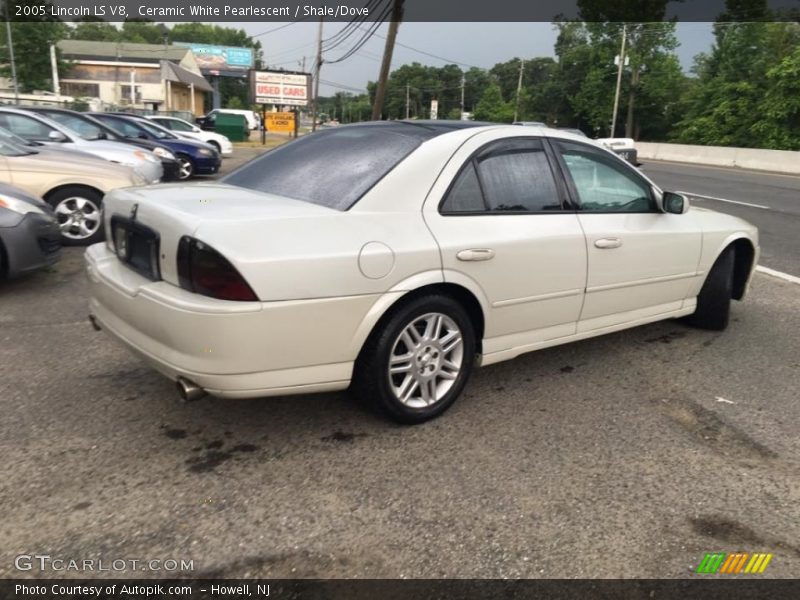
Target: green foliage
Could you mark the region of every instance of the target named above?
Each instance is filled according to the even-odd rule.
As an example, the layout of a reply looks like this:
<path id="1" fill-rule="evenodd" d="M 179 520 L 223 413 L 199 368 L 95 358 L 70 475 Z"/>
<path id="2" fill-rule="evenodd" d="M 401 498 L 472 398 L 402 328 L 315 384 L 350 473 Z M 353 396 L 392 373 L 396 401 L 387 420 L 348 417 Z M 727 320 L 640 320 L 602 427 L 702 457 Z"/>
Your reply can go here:
<path id="1" fill-rule="evenodd" d="M 475 120 L 502 123 L 511 123 L 513 119 L 514 108 L 512 103 L 503 100 L 501 88 L 497 83 L 492 83 L 486 89 L 476 107 L 473 116 Z"/>
<path id="2" fill-rule="evenodd" d="M 701 55 L 696 58 L 694 72 L 696 79 L 686 92 L 684 117 L 674 125 L 671 137 L 674 141 L 693 144 L 783 149 L 800 149 L 800 126 L 798 122 L 800 59 L 800 27 L 797 23 L 765 22 L 770 16 L 764 0 L 728 0 L 725 21 L 715 25 L 715 43 L 708 55 Z"/>
<path id="3" fill-rule="evenodd" d="M 49 47 L 66 36 L 67 26 L 53 17 L 44 17 L 35 22 L 11 22 L 11 28 L 17 78 L 19 91 L 23 93 L 39 90 L 52 90 L 52 74 Z M 11 77 L 11 71 L 6 26 L 1 26 L 0 34 L 0 76 Z M 17 3 L 35 6 L 46 4 L 40 0 Z M 65 68 L 66 64 L 58 56 L 59 68 Z"/>

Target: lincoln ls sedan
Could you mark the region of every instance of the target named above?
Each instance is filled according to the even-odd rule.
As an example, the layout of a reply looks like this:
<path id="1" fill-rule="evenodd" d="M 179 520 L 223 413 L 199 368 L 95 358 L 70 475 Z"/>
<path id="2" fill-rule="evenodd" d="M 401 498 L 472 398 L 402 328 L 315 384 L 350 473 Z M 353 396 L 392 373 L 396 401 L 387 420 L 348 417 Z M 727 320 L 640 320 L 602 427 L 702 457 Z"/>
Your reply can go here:
<path id="1" fill-rule="evenodd" d="M 244 398 L 349 389 L 396 421 L 415 424 L 440 415 L 460 396 L 474 367 L 511 359 L 523 353 L 665 319 L 682 318 L 695 326 L 720 330 L 728 325 L 731 300 L 744 298 L 759 252 L 757 228 L 736 217 L 690 206 L 687 195 L 665 191 L 607 149 L 587 139 L 553 129 L 452 122 L 399 121 L 358 124 L 319 131 L 272 150 L 216 182 L 191 185 L 171 184 L 111 191 L 105 198 L 106 242 L 87 248 L 91 321 L 174 381 L 184 400 L 208 394 L 223 398 Z"/>

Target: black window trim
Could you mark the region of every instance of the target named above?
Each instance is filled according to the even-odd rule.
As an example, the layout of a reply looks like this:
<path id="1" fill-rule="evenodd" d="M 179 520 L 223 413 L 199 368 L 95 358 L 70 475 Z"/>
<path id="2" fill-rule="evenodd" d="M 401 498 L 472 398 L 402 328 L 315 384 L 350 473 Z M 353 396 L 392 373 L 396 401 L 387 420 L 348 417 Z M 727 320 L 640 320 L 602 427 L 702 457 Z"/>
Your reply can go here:
<path id="1" fill-rule="evenodd" d="M 438 203 L 437 210 L 440 215 L 446 217 L 479 216 L 534 215 L 556 215 L 567 214 L 576 212 L 563 179 L 557 170 L 554 153 L 547 142 L 546 137 L 527 135 L 525 136 L 513 136 L 498 138 L 487 142 L 472 152 L 468 159 L 464 161 L 455 176 L 450 182 L 445 192 Z M 561 207 L 559 210 L 527 211 L 493 211 L 488 209 L 484 187 L 480 173 L 475 162 L 478 156 L 490 146 L 499 143 L 510 141 L 516 141 L 523 140 L 540 142 L 553 178 L 558 196 L 558 200 Z M 485 207 L 483 211 L 449 211 L 443 210 L 444 205 L 455 185 L 468 165 L 473 165 L 481 192 L 482 200 Z"/>
<path id="2" fill-rule="evenodd" d="M 566 140 L 559 138 L 547 138 L 570 197 L 570 202 L 575 208 L 575 212 L 583 214 L 659 214 L 664 211 L 659 210 L 657 201 L 654 195 L 652 184 L 640 175 L 630 163 L 610 151 L 607 155 L 603 149 L 583 142 L 570 139 Z M 648 192 L 648 197 L 653 208 L 647 211 L 633 210 L 583 210 L 578 192 L 571 174 L 557 145 L 561 142 L 566 142 L 587 148 L 591 154 L 607 160 L 607 164 L 623 164 L 639 182 L 644 184 Z"/>

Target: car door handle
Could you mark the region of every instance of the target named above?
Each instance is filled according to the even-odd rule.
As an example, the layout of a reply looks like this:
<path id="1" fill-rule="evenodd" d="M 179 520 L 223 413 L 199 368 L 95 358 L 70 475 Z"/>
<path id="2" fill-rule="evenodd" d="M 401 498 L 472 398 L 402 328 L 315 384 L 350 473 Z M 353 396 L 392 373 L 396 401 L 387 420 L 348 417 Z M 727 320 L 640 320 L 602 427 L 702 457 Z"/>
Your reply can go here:
<path id="1" fill-rule="evenodd" d="M 604 238 L 595 240 L 594 244 L 596 248 L 603 249 L 611 249 L 618 248 L 622 245 L 622 241 L 618 238 Z"/>
<path id="2" fill-rule="evenodd" d="M 493 249 L 485 248 L 477 248 L 475 249 L 468 249 L 460 251 L 456 254 L 457 259 L 463 261 L 484 261 L 492 259 L 495 253 Z"/>

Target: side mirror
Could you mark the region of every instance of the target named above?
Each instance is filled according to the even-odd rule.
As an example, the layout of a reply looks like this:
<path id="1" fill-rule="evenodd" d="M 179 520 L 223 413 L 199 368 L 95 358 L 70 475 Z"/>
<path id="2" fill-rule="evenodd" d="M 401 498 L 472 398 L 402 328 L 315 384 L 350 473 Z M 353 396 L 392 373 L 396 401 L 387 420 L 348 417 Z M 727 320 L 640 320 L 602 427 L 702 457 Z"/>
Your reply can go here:
<path id="1" fill-rule="evenodd" d="M 195 126 L 192 128 L 192 132 L 197 133 L 202 133 L 202 130 L 199 128 Z"/>
<path id="2" fill-rule="evenodd" d="M 148 139 L 148 137 L 145 133 L 141 132 L 136 136 L 140 139 L 144 139 L 144 140 Z"/>
<path id="3" fill-rule="evenodd" d="M 672 192 L 664 192 L 662 200 L 662 204 L 664 212 L 672 214 L 685 214 L 689 209 L 689 200 L 685 195 Z"/>
<path id="4" fill-rule="evenodd" d="M 65 135 L 59 131 L 55 130 L 51 130 L 48 135 L 48 140 L 52 142 L 65 142 L 67 139 Z"/>

